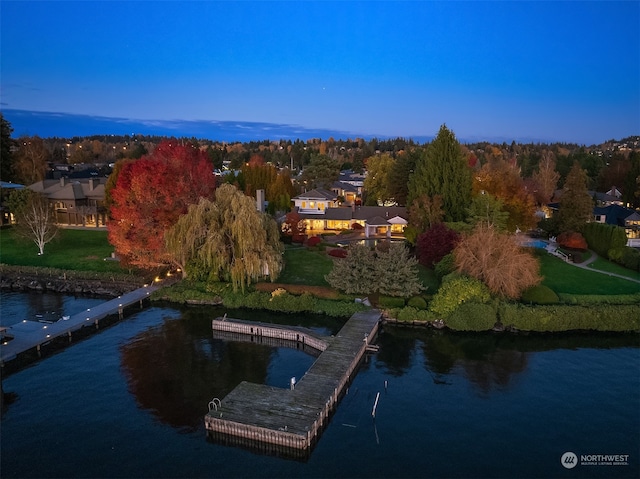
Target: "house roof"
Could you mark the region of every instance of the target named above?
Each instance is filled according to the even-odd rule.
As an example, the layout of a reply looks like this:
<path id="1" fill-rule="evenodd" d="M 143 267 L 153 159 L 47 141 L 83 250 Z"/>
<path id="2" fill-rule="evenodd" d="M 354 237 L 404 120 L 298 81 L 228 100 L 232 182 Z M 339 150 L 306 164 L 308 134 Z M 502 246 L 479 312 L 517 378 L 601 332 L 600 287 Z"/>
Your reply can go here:
<path id="1" fill-rule="evenodd" d="M 374 206 L 368 207 L 362 206 L 357 208 L 347 207 L 326 208 L 323 214 L 308 214 L 300 213 L 300 217 L 321 220 L 355 220 L 364 221 L 371 225 L 406 224 L 407 220 L 406 208 L 402 207 L 384 207 Z"/>
<path id="2" fill-rule="evenodd" d="M 44 180 L 28 186 L 33 191 L 46 195 L 48 199 L 57 200 L 80 200 L 88 198 L 99 200 L 104 199 L 105 193 L 105 185 L 101 179 L 95 178 L 91 179 L 75 179 L 72 181 L 66 180 Z"/>
<path id="3" fill-rule="evenodd" d="M 353 219 L 367 220 L 376 216 L 379 216 L 385 219 L 385 223 L 389 218 L 393 218 L 397 216 L 407 219 L 407 211 L 405 207 L 399 207 L 395 206 L 391 207 L 379 206 L 358 206 L 353 213 Z"/>
<path id="4" fill-rule="evenodd" d="M 301 194 L 293 198 L 295 199 L 316 200 L 333 200 L 337 198 L 335 192 L 318 188 L 320 189 L 315 189 Z"/>
<path id="5" fill-rule="evenodd" d="M 598 207 L 594 208 L 594 215 L 605 215 L 605 223 L 618 226 L 625 226 L 625 220 L 632 216 L 640 216 L 638 213 L 633 210 L 614 204 L 604 207 Z"/>
<path id="6" fill-rule="evenodd" d="M 349 183 L 348 183 L 341 181 L 337 181 L 332 184 L 332 188 L 351 192 L 358 193 L 358 187 L 355 186 Z"/>
<path id="7" fill-rule="evenodd" d="M 378 226 L 389 225 L 388 221 L 386 219 L 379 216 L 375 216 L 373 217 L 365 220 L 366 224 L 372 226 Z"/>

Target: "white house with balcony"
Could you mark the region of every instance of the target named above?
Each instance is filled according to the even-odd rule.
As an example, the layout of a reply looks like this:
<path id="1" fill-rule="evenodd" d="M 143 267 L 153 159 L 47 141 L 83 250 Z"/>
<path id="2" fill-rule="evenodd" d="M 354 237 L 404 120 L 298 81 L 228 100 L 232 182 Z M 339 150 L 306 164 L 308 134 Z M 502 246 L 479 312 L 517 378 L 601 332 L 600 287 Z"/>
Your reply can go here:
<path id="1" fill-rule="evenodd" d="M 337 200 L 337 196 L 335 192 L 322 189 L 316 189 L 303 193 L 293 198 L 294 204 L 300 214 L 323 215 L 327 209 L 338 207 Z"/>

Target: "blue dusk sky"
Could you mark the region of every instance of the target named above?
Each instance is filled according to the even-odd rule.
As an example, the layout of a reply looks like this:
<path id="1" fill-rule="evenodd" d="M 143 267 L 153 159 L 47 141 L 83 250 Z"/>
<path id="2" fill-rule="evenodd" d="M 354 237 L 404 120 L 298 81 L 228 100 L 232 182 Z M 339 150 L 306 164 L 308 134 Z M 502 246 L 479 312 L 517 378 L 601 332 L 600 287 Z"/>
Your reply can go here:
<path id="1" fill-rule="evenodd" d="M 589 145 L 640 133 L 640 2 L 524 1 L 407 1 L 292 1 L 286 2 L 210 1 L 0 1 L 1 60 L 1 109 L 141 120 L 160 125 L 173 121 L 213 121 L 289 125 L 310 129 L 339 131 L 353 136 L 406 137 L 434 136 L 444 122 L 460 139 L 500 141 L 561 141 Z M 31 133 L 50 137 L 46 127 L 33 124 Z"/>

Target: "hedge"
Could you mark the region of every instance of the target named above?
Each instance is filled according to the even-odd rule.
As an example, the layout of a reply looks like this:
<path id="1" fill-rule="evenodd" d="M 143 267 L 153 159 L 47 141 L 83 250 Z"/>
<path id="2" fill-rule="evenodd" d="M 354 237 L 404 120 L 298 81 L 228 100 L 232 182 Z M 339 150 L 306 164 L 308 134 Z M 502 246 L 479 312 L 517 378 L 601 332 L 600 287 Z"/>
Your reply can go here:
<path id="1" fill-rule="evenodd" d="M 497 321 L 497 314 L 496 307 L 491 304 L 486 304 L 471 302 L 464 302 L 457 309 L 444 320 L 446 326 L 453 330 L 466 331 L 484 331 L 492 329 Z"/>
<path id="2" fill-rule="evenodd" d="M 335 317 L 348 317 L 352 315 L 356 312 L 368 309 L 367 307 L 360 303 L 345 301 L 335 301 L 327 299 L 320 299 L 306 293 L 301 295 L 293 295 L 286 292 L 274 294 L 271 294 L 259 291 L 252 292 L 243 294 L 239 292 L 230 292 L 223 297 L 223 306 L 234 309 L 241 308 L 262 309 L 287 313 L 295 313 L 306 312 L 322 314 Z"/>
<path id="3" fill-rule="evenodd" d="M 629 304 L 630 305 L 640 305 L 640 293 L 615 295 L 580 295 L 576 294 L 560 293 L 558 296 L 563 303 L 574 305 L 589 305 L 598 304 L 621 305 Z"/>
<path id="4" fill-rule="evenodd" d="M 552 332 L 576 330 L 613 331 L 623 332 L 640 330 L 640 305 L 613 305 L 570 306 L 566 305 L 550 306 L 529 306 L 518 304 L 503 303 L 499 309 L 499 318 L 503 325 L 512 326 L 523 331 Z"/>
<path id="5" fill-rule="evenodd" d="M 589 248 L 593 250 L 601 256 L 608 258 L 608 254 L 609 250 L 623 247 L 627 244 L 627 239 L 625 229 L 619 226 L 602 223 L 590 222 L 585 225 L 583 229 L 583 234 L 588 244 Z"/>
<path id="6" fill-rule="evenodd" d="M 389 309 L 386 313 L 388 317 L 396 319 L 398 321 L 404 322 L 423 321 L 432 321 L 438 319 L 434 314 L 427 310 L 419 310 L 416 308 L 409 306 L 402 308 Z"/>
<path id="7" fill-rule="evenodd" d="M 340 299 L 340 293 L 336 290 L 332 288 L 320 286 L 274 283 L 262 282 L 254 285 L 256 290 L 270 293 L 278 289 L 283 289 L 292 294 L 299 295 L 307 293 L 319 298 L 332 299 Z"/>
<path id="8" fill-rule="evenodd" d="M 405 305 L 405 301 L 403 298 L 380 295 L 378 299 L 378 306 L 385 308 L 401 308 Z"/>

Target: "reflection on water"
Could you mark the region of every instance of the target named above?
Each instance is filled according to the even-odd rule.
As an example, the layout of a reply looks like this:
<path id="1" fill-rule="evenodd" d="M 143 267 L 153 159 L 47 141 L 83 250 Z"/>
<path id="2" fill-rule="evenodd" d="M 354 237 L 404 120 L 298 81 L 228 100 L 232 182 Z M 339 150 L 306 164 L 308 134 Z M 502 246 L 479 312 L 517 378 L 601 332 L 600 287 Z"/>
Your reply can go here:
<path id="1" fill-rule="evenodd" d="M 507 389 L 512 382 L 517 381 L 518 375 L 526 371 L 530 353 L 558 349 L 639 347 L 640 343 L 638 335 L 614 334 L 603 334 L 593 335 L 576 333 L 572 334 L 538 335 L 512 335 L 501 333 L 455 333 L 448 331 L 426 330 L 398 327 L 386 327 L 379 339 L 381 348 L 377 356 L 377 366 L 383 368 L 392 376 L 401 376 L 409 371 L 415 360 L 416 351 L 420 350 L 424 358 L 424 369 L 432 376 L 435 383 L 447 384 L 447 376 L 462 373 L 480 394 L 486 394 L 495 389 Z"/>
<path id="2" fill-rule="evenodd" d="M 145 309 L 60 352 L 3 379 L 4 391 L 17 394 L 18 400 L 5 408 L 0 429 L 2 477 L 280 477 L 284 478 L 351 477 L 559 477 L 639 477 L 640 412 L 639 335 L 574 334 L 560 335 L 459 334 L 449 332 L 385 326 L 379 336 L 380 349 L 364 362 L 307 462 L 302 463 L 258 455 L 206 441 L 203 418 L 212 397 L 222 398 L 242 379 L 287 388 L 290 376 L 301 377 L 315 359 L 296 350 L 213 339 L 210 320 L 227 312 L 228 316 L 312 327 L 321 334 L 335 334 L 341 321 L 301 315 L 266 315 L 204 307 L 178 308 L 165 305 Z M 563 469 L 559 458 L 567 451 L 583 454 L 629 454 L 629 466 Z M 380 396 L 375 421 L 370 414 L 378 392 Z"/>
<path id="3" fill-rule="evenodd" d="M 67 295 L 44 292 L 21 292 L 1 291 L 0 296 L 0 326 L 10 326 L 24 320 L 36 321 L 40 320 L 57 321 L 65 315 L 72 315 L 105 301 L 105 299 Z"/>
<path id="4" fill-rule="evenodd" d="M 191 431 L 201 427 L 206 406 L 214 397 L 223 398 L 242 381 L 281 387 L 286 387 L 290 377 L 301 377 L 316 358 L 299 351 L 242 342 L 225 341 L 214 339 L 208 312 L 205 317 L 198 309 L 185 310 L 181 320 L 164 320 L 161 326 L 144 331 L 120 348 L 122 359 L 122 367 L 127 379 L 129 389 L 141 407 L 152 412 L 159 420 L 176 428 Z"/>

